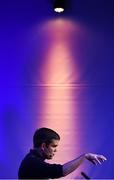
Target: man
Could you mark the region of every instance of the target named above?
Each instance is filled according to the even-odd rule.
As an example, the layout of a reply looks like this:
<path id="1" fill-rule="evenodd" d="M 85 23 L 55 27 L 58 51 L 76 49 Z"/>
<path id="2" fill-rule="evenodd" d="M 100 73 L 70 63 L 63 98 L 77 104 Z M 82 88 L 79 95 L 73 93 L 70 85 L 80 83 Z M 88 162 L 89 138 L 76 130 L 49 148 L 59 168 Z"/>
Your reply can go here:
<path id="1" fill-rule="evenodd" d="M 60 136 L 54 131 L 52 129 L 46 128 L 41 128 L 37 130 L 36 131 L 33 137 L 33 142 L 34 148 L 30 150 L 30 151 L 25 157 L 21 163 L 20 168 L 19 166 L 18 178 L 21 179 L 51 179 L 63 177 L 69 174 L 78 168 L 86 159 L 90 161 L 95 164 L 100 164 L 107 159 L 102 155 L 94 154 L 91 153 L 83 154 L 79 157 L 66 163 L 62 165 L 58 164 L 50 164 L 46 162 L 45 163 L 45 159 L 52 159 L 55 154 L 56 153 L 58 144 L 60 140 Z"/>

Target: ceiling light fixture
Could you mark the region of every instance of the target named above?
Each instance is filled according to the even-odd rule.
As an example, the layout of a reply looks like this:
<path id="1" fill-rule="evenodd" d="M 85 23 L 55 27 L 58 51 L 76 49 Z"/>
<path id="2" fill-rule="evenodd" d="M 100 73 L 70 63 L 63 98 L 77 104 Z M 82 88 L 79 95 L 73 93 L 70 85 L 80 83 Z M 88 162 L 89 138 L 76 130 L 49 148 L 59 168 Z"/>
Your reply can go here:
<path id="1" fill-rule="evenodd" d="M 64 0 L 55 0 L 54 7 L 54 11 L 58 13 L 59 13 L 63 12 L 65 8 L 65 4 Z"/>

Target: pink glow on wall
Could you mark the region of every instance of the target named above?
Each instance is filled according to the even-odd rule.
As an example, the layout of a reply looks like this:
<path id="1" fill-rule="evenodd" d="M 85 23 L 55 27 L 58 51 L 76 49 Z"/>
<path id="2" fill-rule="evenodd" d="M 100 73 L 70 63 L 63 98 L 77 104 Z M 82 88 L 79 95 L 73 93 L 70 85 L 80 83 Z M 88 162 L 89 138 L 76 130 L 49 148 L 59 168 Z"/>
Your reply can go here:
<path id="1" fill-rule="evenodd" d="M 59 133 L 61 137 L 61 141 L 59 146 L 59 150 L 54 158 L 54 162 L 60 163 L 64 163 L 70 159 L 74 158 L 79 154 L 81 146 L 80 145 L 80 138 L 78 134 L 80 124 L 78 114 L 78 107 L 75 101 L 76 95 L 76 91 L 74 94 L 74 89 L 76 90 L 77 87 L 75 87 L 74 82 L 78 81 L 80 74 L 78 64 L 76 66 L 71 47 L 72 42 L 74 33 L 78 34 L 82 33 L 80 27 L 77 27 L 75 23 L 66 20 L 62 20 L 58 19 L 60 20 L 51 21 L 47 23 L 42 26 L 42 32 L 46 39 L 49 43 L 48 50 L 44 56 L 45 60 L 41 67 L 40 72 L 41 81 L 37 83 L 42 89 L 43 87 L 44 95 L 42 101 L 42 109 L 39 126 L 44 127 L 48 127 L 53 129 Z M 70 178 L 73 177 L 71 173 Z M 77 59 L 79 58 L 77 53 Z M 75 172 L 78 174 L 78 170 Z"/>

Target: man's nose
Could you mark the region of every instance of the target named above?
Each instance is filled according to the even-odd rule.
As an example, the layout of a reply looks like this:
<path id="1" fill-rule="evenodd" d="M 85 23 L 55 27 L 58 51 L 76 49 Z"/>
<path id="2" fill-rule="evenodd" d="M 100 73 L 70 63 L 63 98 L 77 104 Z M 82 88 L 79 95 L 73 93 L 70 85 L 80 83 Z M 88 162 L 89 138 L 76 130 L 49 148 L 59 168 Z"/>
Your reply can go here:
<path id="1" fill-rule="evenodd" d="M 57 152 L 57 149 L 55 149 L 54 152 Z"/>

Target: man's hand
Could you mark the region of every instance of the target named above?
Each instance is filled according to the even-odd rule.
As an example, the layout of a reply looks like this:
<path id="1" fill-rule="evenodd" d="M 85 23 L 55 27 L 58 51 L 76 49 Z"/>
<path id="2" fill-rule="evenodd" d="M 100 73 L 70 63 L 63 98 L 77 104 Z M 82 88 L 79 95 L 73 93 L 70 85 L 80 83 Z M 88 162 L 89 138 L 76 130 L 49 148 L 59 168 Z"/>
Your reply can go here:
<path id="1" fill-rule="evenodd" d="M 89 153 L 87 154 L 85 154 L 85 158 L 93 163 L 93 164 L 98 165 L 96 164 L 100 164 L 108 159 L 105 158 L 107 157 L 105 157 L 102 155 Z"/>
<path id="2" fill-rule="evenodd" d="M 63 176 L 65 176 L 69 174 L 78 168 L 84 161 L 86 159 L 90 161 L 94 164 L 101 164 L 102 162 L 107 160 L 106 157 L 105 157 L 102 155 L 90 153 L 86 153 L 88 154 L 83 154 L 77 158 L 67 162 L 68 163 L 63 164 Z"/>

